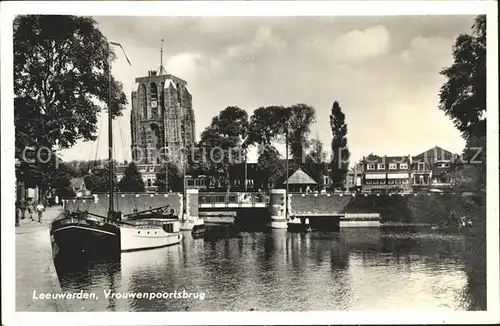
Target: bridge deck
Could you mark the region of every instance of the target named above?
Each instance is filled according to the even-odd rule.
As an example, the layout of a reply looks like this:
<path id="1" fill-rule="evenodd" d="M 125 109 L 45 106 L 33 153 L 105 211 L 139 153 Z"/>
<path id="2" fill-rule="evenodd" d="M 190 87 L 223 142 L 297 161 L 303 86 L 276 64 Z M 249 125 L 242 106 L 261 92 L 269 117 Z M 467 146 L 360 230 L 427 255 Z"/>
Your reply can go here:
<path id="1" fill-rule="evenodd" d="M 268 196 L 266 193 L 258 192 L 232 192 L 228 193 L 218 192 L 204 193 L 199 193 L 199 207 L 202 208 L 263 208 L 268 207 Z"/>

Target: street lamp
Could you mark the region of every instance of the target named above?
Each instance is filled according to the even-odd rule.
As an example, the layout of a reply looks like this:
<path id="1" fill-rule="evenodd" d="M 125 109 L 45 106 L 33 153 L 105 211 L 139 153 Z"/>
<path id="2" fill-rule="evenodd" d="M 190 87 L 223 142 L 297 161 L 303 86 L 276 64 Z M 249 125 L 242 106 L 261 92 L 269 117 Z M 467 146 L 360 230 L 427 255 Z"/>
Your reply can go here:
<path id="1" fill-rule="evenodd" d="M 289 156 L 288 149 L 288 142 L 289 126 L 288 119 L 286 124 L 285 131 L 285 135 L 286 155 L 286 184 L 285 203 L 285 218 L 287 221 L 288 217 L 288 202 L 289 186 L 288 182 L 289 176 L 289 159 L 288 154 Z"/>
<path id="2" fill-rule="evenodd" d="M 246 193 L 247 191 L 247 150 L 248 149 L 244 148 L 244 156 L 245 154 L 244 161 L 244 189 Z"/>

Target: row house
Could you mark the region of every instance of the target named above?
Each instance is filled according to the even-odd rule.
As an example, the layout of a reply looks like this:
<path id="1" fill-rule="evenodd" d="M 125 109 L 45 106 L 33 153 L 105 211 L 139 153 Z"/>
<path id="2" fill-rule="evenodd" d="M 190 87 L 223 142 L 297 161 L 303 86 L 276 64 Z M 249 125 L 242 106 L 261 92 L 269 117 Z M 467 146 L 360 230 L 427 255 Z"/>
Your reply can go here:
<path id="1" fill-rule="evenodd" d="M 450 171 L 458 160 L 459 156 L 437 146 L 415 156 L 378 156 L 373 154 L 363 158 L 362 187 L 364 191 L 376 192 L 389 191 L 426 191 L 432 189 L 437 189 L 444 190 L 452 187 L 453 181 Z"/>
<path id="2" fill-rule="evenodd" d="M 362 186 L 363 190 L 373 192 L 396 191 L 409 191 L 411 188 L 411 156 L 381 156 L 372 155 L 363 158 L 363 171 Z"/>
<path id="3" fill-rule="evenodd" d="M 346 176 L 343 183 L 343 187 L 346 191 L 350 191 L 359 189 L 362 185 L 363 173 L 363 164 L 357 164 L 347 172 Z"/>
<path id="4" fill-rule="evenodd" d="M 454 180 L 451 178 L 449 173 L 453 163 L 455 163 L 458 159 L 458 155 L 452 153 L 437 146 L 413 157 L 412 158 L 412 181 L 413 189 L 417 191 L 422 190 L 427 190 L 432 188 L 437 189 L 442 189 L 451 188 Z"/>

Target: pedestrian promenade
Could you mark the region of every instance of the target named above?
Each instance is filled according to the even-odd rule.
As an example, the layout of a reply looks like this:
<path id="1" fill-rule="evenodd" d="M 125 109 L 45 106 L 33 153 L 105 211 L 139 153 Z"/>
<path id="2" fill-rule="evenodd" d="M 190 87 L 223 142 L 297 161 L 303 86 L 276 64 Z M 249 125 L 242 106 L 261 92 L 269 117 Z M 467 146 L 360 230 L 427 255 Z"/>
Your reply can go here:
<path id="1" fill-rule="evenodd" d="M 50 237 L 50 222 L 61 213 L 61 207 L 48 207 L 44 213 L 43 218 L 40 224 L 37 216 L 33 222 L 28 217 L 20 221 L 20 226 L 15 228 L 16 238 L 16 311 L 42 311 L 47 312 L 66 311 L 64 302 L 60 300 L 33 300 L 33 293 L 60 293 L 61 289 L 53 261 L 51 240 Z"/>

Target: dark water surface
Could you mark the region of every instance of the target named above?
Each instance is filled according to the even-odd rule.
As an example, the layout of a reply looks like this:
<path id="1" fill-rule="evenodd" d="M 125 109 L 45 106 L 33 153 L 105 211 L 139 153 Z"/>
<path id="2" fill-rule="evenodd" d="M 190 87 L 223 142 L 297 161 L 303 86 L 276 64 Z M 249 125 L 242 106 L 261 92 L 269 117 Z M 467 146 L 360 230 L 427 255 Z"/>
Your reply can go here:
<path id="1" fill-rule="evenodd" d="M 55 261 L 63 291 L 74 292 L 82 290 L 97 294 L 97 299 L 75 299 L 66 301 L 73 311 L 244 311 L 252 309 L 260 311 L 278 311 L 398 309 L 432 309 L 465 310 L 478 309 L 473 306 L 462 254 L 465 244 L 463 236 L 459 235 L 433 233 L 429 230 L 417 232 L 413 231 L 372 229 L 344 229 L 340 234 L 316 232 L 296 234 L 281 230 L 262 232 L 246 232 L 213 240 L 193 239 L 188 231 L 180 245 L 154 250 L 121 254 L 121 261 L 95 261 L 91 262 Z M 167 298 L 149 300 L 144 298 L 106 298 L 104 293 L 107 289 L 115 293 L 174 292 L 205 292 L 204 300 Z"/>

